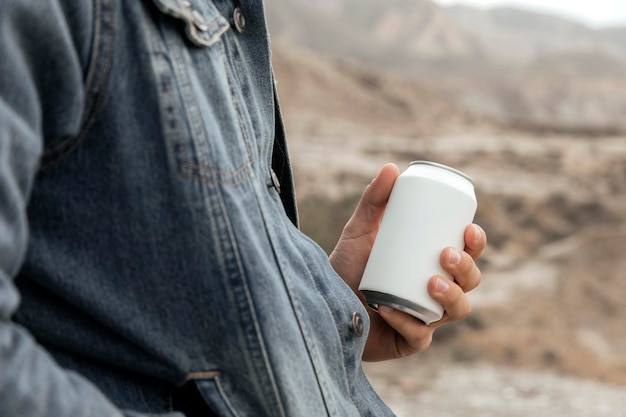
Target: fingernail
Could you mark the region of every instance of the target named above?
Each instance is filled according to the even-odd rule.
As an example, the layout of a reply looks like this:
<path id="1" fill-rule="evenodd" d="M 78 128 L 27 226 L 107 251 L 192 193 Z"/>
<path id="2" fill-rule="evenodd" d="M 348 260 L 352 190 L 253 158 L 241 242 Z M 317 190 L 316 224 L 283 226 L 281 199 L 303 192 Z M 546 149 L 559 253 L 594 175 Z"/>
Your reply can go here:
<path id="1" fill-rule="evenodd" d="M 450 284 L 449 283 L 446 279 L 440 278 L 438 278 L 437 281 L 436 286 L 435 288 L 438 293 L 444 293 L 450 288 Z"/>
<path id="2" fill-rule="evenodd" d="M 477 225 L 473 225 L 474 231 L 475 229 L 474 239 L 474 243 L 477 244 L 481 242 L 483 232 L 481 228 Z"/>
<path id="3" fill-rule="evenodd" d="M 455 265 L 460 263 L 461 261 L 461 255 L 457 249 L 452 248 L 449 252 L 448 262 Z"/>

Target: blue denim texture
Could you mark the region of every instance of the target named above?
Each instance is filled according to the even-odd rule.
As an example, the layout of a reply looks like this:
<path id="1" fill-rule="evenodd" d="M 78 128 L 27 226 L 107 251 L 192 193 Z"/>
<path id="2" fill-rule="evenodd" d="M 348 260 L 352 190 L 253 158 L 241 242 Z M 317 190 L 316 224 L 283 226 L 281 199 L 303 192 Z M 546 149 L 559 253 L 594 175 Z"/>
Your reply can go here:
<path id="1" fill-rule="evenodd" d="M 182 416 L 172 409 L 172 390 L 193 380 L 208 405 L 220 416 L 392 416 L 373 390 L 361 369 L 361 356 L 369 324 L 366 320 L 364 337 L 357 337 L 350 326 L 354 311 L 368 319 L 361 302 L 333 271 L 324 252 L 297 229 L 286 149 L 282 145 L 282 125 L 275 94 L 263 8 L 260 0 L 82 0 L 4 0 L 0 1 L 0 271 L 0 413 L 1 417 L 70 416 Z M 247 22 L 244 33 L 235 30 L 231 17 L 236 6 L 241 6 Z M 280 192 L 271 185 L 272 165 L 284 182 Z"/>

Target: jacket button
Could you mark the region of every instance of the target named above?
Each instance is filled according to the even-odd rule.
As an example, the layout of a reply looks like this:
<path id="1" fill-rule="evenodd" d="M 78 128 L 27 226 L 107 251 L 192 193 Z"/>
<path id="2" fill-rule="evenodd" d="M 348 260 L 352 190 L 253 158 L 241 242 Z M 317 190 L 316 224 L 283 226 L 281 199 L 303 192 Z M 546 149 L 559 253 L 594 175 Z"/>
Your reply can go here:
<path id="1" fill-rule="evenodd" d="M 361 337 L 363 335 L 364 327 L 364 323 L 360 313 L 356 312 L 354 312 L 352 316 L 352 329 L 354 333 L 357 337 Z"/>
<path id="2" fill-rule="evenodd" d="M 245 17 L 243 11 L 240 7 L 236 7 L 234 10 L 233 15 L 233 19 L 235 28 L 239 33 L 243 33 L 245 30 L 246 26 L 246 22 Z"/>
<path id="3" fill-rule="evenodd" d="M 270 169 L 270 177 L 267 182 L 268 187 L 274 187 L 279 194 L 281 190 L 280 186 L 280 183 L 277 175 L 273 169 Z"/>

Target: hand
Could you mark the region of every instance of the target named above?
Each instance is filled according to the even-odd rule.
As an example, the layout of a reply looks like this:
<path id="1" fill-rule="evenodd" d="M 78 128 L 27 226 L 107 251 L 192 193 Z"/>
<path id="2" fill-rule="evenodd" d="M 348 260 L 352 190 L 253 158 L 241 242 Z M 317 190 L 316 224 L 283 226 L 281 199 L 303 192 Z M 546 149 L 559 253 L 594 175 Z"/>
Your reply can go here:
<path id="1" fill-rule="evenodd" d="M 469 225 L 464 232 L 465 247 L 462 251 L 456 248 L 443 249 L 440 260 L 443 268 L 454 277 L 454 283 L 442 276 L 432 276 L 428 285 L 429 294 L 445 308 L 444 316 L 439 322 L 426 325 L 421 321 L 403 312 L 381 305 L 378 314 L 368 308 L 371 321 L 370 331 L 363 356 L 363 360 L 374 361 L 404 357 L 425 350 L 430 346 L 435 329 L 444 323 L 461 320 L 471 312 L 471 306 L 465 293 L 480 285 L 481 273 L 475 262 L 482 254 L 486 246 L 486 235 L 478 225 Z M 365 304 L 365 297 L 357 290 L 393 185 L 399 174 L 398 168 L 392 164 L 386 164 L 378 175 L 366 188 L 354 213 L 344 228 L 339 240 L 330 257 L 330 264 Z"/>

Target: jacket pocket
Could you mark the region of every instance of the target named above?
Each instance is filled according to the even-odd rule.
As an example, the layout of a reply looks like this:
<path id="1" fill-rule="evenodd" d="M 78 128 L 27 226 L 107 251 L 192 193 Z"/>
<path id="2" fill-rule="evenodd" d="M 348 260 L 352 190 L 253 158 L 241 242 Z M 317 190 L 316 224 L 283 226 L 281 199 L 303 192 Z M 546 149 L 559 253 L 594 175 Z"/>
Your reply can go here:
<path id="1" fill-rule="evenodd" d="M 227 396 L 223 387 L 220 381 L 220 377 L 219 372 L 213 372 L 208 376 L 200 378 L 194 380 L 198 390 L 204 399 L 216 415 L 223 417 L 241 417 L 235 410 L 232 404 Z"/>
<path id="2" fill-rule="evenodd" d="M 247 102 L 240 96 L 241 86 L 229 49 L 233 47 L 226 36 L 230 26 L 211 0 L 152 0 L 162 15 L 147 24 L 150 47 L 150 59 L 158 91 L 162 128 L 170 157 L 181 177 L 226 185 L 239 185 L 251 174 L 253 134 L 248 126 Z"/>

